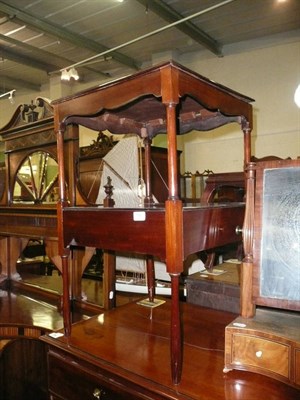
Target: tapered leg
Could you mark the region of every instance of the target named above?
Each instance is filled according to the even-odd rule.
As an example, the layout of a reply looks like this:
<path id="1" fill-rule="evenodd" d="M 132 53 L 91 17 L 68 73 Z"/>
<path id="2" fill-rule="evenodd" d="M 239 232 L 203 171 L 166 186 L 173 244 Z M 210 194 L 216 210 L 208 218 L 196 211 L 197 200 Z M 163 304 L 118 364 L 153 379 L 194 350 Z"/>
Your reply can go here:
<path id="1" fill-rule="evenodd" d="M 104 268 L 103 275 L 103 306 L 106 310 L 114 308 L 116 305 L 116 292 L 115 288 L 116 264 L 116 257 L 114 252 L 110 251 L 103 251 L 103 270 Z"/>
<path id="2" fill-rule="evenodd" d="M 62 269 L 63 289 L 62 302 L 63 312 L 64 328 L 65 336 L 70 336 L 71 332 L 71 312 L 70 301 L 69 274 L 69 261 L 68 256 L 64 255 L 62 257 Z"/>
<path id="3" fill-rule="evenodd" d="M 173 384 L 178 384 L 181 380 L 183 352 L 182 339 L 182 331 L 180 314 L 179 299 L 179 282 L 180 274 L 171 274 L 171 284 L 172 296 L 171 303 L 172 301 L 171 314 L 171 368 L 172 378 Z"/>
<path id="4" fill-rule="evenodd" d="M 154 260 L 152 256 L 147 256 L 146 260 L 147 266 L 147 285 L 148 289 L 149 301 L 152 302 L 154 301 L 155 293 L 155 275 L 154 264 Z"/>

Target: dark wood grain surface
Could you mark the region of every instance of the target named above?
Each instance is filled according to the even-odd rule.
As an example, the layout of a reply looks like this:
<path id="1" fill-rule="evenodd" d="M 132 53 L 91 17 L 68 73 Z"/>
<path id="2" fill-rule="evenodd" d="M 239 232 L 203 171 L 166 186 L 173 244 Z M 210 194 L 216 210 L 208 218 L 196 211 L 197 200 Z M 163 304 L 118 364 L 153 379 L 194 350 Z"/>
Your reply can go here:
<path id="1" fill-rule="evenodd" d="M 152 309 L 139 305 L 135 302 L 103 313 L 86 321 L 74 324 L 71 336 L 54 339 L 47 335 L 42 339 L 50 345 L 53 357 L 64 355 L 62 359 L 68 363 L 77 364 L 92 371 L 94 375 L 106 373 L 114 380 L 126 381 L 128 387 L 145 387 L 153 394 L 153 398 L 172 399 L 210 399 L 238 400 L 242 399 L 253 400 L 261 398 L 263 392 L 269 400 L 296 400 L 299 395 L 298 391 L 288 386 L 266 377 L 243 371 L 234 371 L 227 373 L 223 373 L 224 361 L 224 327 L 235 318 L 235 314 L 213 310 L 185 303 L 179 304 L 183 319 L 184 340 L 183 353 L 183 369 L 181 383 L 173 386 L 169 371 L 170 367 L 170 315 L 171 309 L 170 302 L 166 301 L 164 305 Z"/>

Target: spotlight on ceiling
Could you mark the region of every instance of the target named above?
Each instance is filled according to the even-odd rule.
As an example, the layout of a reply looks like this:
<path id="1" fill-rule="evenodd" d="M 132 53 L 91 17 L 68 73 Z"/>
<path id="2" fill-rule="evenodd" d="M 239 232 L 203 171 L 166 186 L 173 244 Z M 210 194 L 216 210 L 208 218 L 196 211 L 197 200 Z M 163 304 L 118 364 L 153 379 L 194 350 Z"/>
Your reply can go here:
<path id="1" fill-rule="evenodd" d="M 61 80 L 68 81 L 69 81 L 73 78 L 75 81 L 79 80 L 79 75 L 77 71 L 74 67 L 73 67 L 68 70 L 67 69 L 63 69 L 61 73 Z"/>
<path id="2" fill-rule="evenodd" d="M 11 104 L 15 103 L 14 102 L 14 97 L 16 90 L 14 89 L 12 90 L 2 94 L 0 94 L 0 98 L 2 98 L 8 96 L 8 98 Z"/>
<path id="3" fill-rule="evenodd" d="M 77 81 L 78 79 L 79 81 L 79 75 L 76 69 L 75 68 L 71 68 L 69 71 L 70 79 L 72 78 Z"/>
<path id="4" fill-rule="evenodd" d="M 14 99 L 15 91 L 17 90 L 13 89 L 15 90 L 10 91 L 9 98 L 8 98 L 11 104 L 14 104 Z"/>
<path id="5" fill-rule="evenodd" d="M 62 69 L 61 76 L 61 80 L 64 80 L 69 81 L 70 79 L 70 77 L 68 72 L 65 68 L 63 71 Z"/>

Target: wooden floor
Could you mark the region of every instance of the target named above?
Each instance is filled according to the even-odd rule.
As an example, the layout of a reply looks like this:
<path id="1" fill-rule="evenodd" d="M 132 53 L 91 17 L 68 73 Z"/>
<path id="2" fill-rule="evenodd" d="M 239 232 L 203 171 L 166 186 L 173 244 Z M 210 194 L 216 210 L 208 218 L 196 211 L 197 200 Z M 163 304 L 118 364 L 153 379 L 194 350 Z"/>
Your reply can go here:
<path id="1" fill-rule="evenodd" d="M 184 308 L 185 320 L 185 336 L 188 342 L 184 361 L 183 382 L 176 390 L 180 391 L 190 398 L 202 400 L 256 400 L 260 399 L 273 400 L 300 400 L 300 392 L 275 380 L 257 374 L 241 371 L 234 371 L 224 374 L 223 370 L 224 362 L 224 330 L 226 325 L 237 316 L 234 314 L 212 310 L 193 305 L 188 305 L 188 311 Z M 36 326 L 51 330 L 61 329 L 63 325 L 61 315 L 56 306 L 45 301 L 38 300 L 32 296 L 20 292 L 14 293 L 10 291 L 0 290 L 0 326 L 4 324 L 22 324 L 28 326 Z M 149 374 L 147 358 L 138 362 L 145 362 L 144 366 L 138 366 L 145 374 L 145 378 L 163 380 L 159 383 L 171 387 L 169 375 L 169 366 L 166 355 L 158 356 L 157 365 L 164 369 L 155 377 L 153 371 Z M 138 323 L 132 316 L 137 315 L 136 305 L 136 298 L 126 295 L 118 294 L 120 304 L 134 304 L 132 313 L 124 315 L 119 312 L 117 314 L 123 326 L 132 324 L 134 335 L 138 331 L 133 327 Z M 101 285 L 99 281 L 91 280 L 83 281 L 84 290 L 90 299 L 94 296 L 94 301 L 98 301 L 101 293 Z M 162 311 L 159 315 L 160 320 L 158 340 L 168 332 L 168 318 Z M 92 324 L 93 318 L 82 313 L 74 316 L 75 320 L 85 319 Z M 33 277 L 33 280 L 45 280 L 50 288 L 55 279 L 61 278 L 56 276 L 51 282 L 46 277 Z M 147 352 L 138 352 L 137 356 L 143 358 Z M 131 337 L 130 328 L 124 329 Z M 133 363 L 131 367 L 136 369 L 137 363 Z M 106 356 L 111 358 L 112 354 L 107 352 Z M 197 324 L 192 323 L 197 317 Z M 97 351 L 102 352 L 100 345 Z M 122 355 L 126 361 L 126 353 Z M 131 322 L 128 321 L 131 314 Z M 139 309 L 138 314 L 142 315 Z M 182 303 L 183 307 L 187 305 Z"/>

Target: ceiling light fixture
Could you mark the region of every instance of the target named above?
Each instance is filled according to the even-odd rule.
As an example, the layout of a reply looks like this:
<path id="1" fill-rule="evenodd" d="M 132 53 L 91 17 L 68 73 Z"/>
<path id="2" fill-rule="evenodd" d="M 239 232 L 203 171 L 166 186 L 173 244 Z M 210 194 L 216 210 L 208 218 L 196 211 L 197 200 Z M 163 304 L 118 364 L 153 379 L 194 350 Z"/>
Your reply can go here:
<path id="1" fill-rule="evenodd" d="M 74 67 L 73 67 L 68 70 L 67 69 L 63 69 L 61 72 L 61 80 L 68 81 L 69 81 L 73 78 L 75 81 L 79 80 L 79 75 L 77 71 Z"/>
<path id="2" fill-rule="evenodd" d="M 76 69 L 74 67 L 69 70 L 70 79 L 72 78 L 77 81 L 78 79 L 79 81 L 79 75 Z"/>
<path id="3" fill-rule="evenodd" d="M 8 98 L 11 104 L 15 103 L 14 102 L 14 97 L 16 90 L 14 89 L 12 90 L 2 94 L 0 94 L 0 98 L 2 98 L 8 96 L 9 96 Z"/>
<path id="4" fill-rule="evenodd" d="M 63 71 L 62 69 L 61 76 L 61 80 L 64 80 L 69 81 L 70 79 L 70 77 L 68 72 L 65 68 Z"/>

